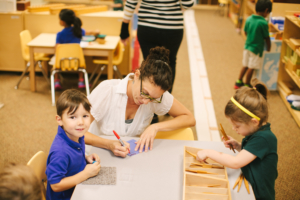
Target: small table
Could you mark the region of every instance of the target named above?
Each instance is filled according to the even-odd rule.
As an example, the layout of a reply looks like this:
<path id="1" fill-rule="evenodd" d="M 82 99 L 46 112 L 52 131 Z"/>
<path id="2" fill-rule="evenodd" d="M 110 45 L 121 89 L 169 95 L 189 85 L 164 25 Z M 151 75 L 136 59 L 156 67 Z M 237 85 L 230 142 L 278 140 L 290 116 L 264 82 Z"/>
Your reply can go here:
<path id="1" fill-rule="evenodd" d="M 168 199 L 173 200 L 181 200 L 183 196 L 183 160 L 184 146 L 188 146 L 206 149 L 207 148 L 233 155 L 235 154 L 228 149 L 225 148 L 222 142 L 209 142 L 193 141 L 169 140 L 155 139 L 153 150 L 124 158 L 116 157 L 108 150 L 95 147 L 87 148 L 86 150 L 87 154 L 94 153 L 98 154 L 101 160 L 101 166 L 112 167 L 116 167 L 117 171 L 117 181 L 116 185 L 85 185 L 81 184 L 77 185 L 72 196 L 71 200 L 80 200 L 84 199 L 95 200 L 101 199 L 110 200 L 122 199 L 123 200 L 133 200 L 137 199 L 148 200 L 164 200 Z M 228 178 L 230 184 L 232 200 L 254 200 L 255 198 L 251 186 L 250 187 L 250 194 L 248 194 L 243 182 L 243 184 L 239 192 L 237 192 L 237 186 L 233 192 L 232 188 L 236 180 L 240 174 L 240 169 L 233 169 L 227 168 Z M 121 138 L 125 141 L 132 139 L 138 140 L 138 138 L 126 137 Z M 104 138 L 111 139 L 116 139 L 115 137 L 109 136 L 104 136 Z"/>
<path id="2" fill-rule="evenodd" d="M 42 33 L 35 38 L 27 44 L 29 46 L 30 52 L 30 87 L 32 92 L 36 91 L 35 71 L 34 64 L 34 53 L 38 53 L 55 54 L 56 37 L 56 33 Z M 87 45 L 83 47 L 82 46 L 83 52 L 84 56 L 99 56 L 108 57 L 108 79 L 112 79 L 113 77 L 113 67 L 112 63 L 114 50 L 115 50 L 120 39 L 120 37 L 118 36 L 106 36 L 105 41 L 106 39 L 106 44 L 98 44 L 97 42 L 93 42 L 87 43 Z"/>

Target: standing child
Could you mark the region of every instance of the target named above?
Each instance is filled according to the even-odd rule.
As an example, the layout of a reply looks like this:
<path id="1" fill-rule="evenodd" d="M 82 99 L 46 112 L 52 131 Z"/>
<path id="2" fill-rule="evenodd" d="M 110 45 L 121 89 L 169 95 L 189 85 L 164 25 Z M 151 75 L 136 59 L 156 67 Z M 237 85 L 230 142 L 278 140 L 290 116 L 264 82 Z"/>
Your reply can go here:
<path id="1" fill-rule="evenodd" d="M 85 34 L 85 30 L 81 28 L 82 24 L 81 20 L 77 17 L 75 15 L 74 11 L 69 9 L 62 9 L 60 12 L 59 17 L 60 21 L 60 25 L 64 27 L 64 28 L 61 32 L 57 33 L 56 42 L 56 44 L 75 43 L 80 43 L 81 39 Z M 82 72 L 79 72 L 79 75 L 78 88 L 85 88 L 84 78 Z M 54 86 L 55 84 L 55 89 L 62 89 L 58 73 L 56 73 L 55 76 L 55 81 Z"/>
<path id="2" fill-rule="evenodd" d="M 250 83 L 253 73 L 254 69 L 258 69 L 261 65 L 262 60 L 262 56 L 264 48 L 265 41 L 267 46 L 267 51 L 270 51 L 271 44 L 269 34 L 268 22 L 265 19 L 269 14 L 272 10 L 272 3 L 268 0 L 258 0 L 256 4 L 256 13 L 247 18 L 246 23 L 244 29 L 245 35 L 247 35 L 247 39 L 245 45 L 243 55 L 243 61 L 242 59 L 243 68 L 242 68 L 238 79 L 235 84 L 234 88 L 237 89 L 244 85 L 246 86 L 251 87 Z M 246 73 L 246 80 L 245 85 L 243 82 L 243 78 Z"/>
<path id="3" fill-rule="evenodd" d="M 197 160 L 204 161 L 207 157 L 227 167 L 237 169 L 240 167 L 246 179 L 251 183 L 255 196 L 257 200 L 262 199 L 275 200 L 275 181 L 278 175 L 277 168 L 278 157 L 277 152 L 277 139 L 270 129 L 270 123 L 267 123 L 268 115 L 268 107 L 266 99 L 267 91 L 266 86 L 254 79 L 252 82 L 254 88 L 244 87 L 240 88 L 227 104 L 225 110 L 225 114 L 232 125 L 232 128 L 239 134 L 246 137 L 240 143 L 228 136 L 229 140 L 223 142 L 228 149 L 230 144 L 232 144 L 233 148 L 240 152 L 235 156 L 234 156 L 207 149 L 197 152 Z"/>
<path id="4" fill-rule="evenodd" d="M 70 89 L 63 92 L 58 99 L 56 104 L 57 112 L 56 119 L 59 125 L 57 134 L 53 142 L 48 156 L 46 173 L 48 181 L 47 184 L 47 194 L 46 196 L 47 200 L 53 200 L 60 199 L 66 200 L 70 199 L 76 185 L 89 178 L 97 175 L 100 170 L 100 159 L 95 153 L 85 157 L 85 148 L 84 135 L 89 128 L 91 122 L 90 111 L 91 106 L 85 95 L 79 91 L 74 89 Z"/>

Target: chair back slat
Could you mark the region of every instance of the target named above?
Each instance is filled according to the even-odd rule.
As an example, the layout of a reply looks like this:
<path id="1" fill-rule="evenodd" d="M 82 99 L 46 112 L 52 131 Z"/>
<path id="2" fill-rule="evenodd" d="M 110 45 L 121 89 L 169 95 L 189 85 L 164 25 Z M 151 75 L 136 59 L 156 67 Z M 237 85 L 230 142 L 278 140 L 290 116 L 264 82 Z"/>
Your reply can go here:
<path id="1" fill-rule="evenodd" d="M 32 39 L 31 35 L 29 31 L 30 30 L 23 30 L 20 34 L 21 49 L 22 53 L 23 59 L 28 62 L 30 57 L 29 51 L 29 47 L 27 45 Z"/>
<path id="2" fill-rule="evenodd" d="M 45 199 L 46 195 L 46 191 L 45 184 L 43 184 L 47 181 L 47 177 L 45 172 L 46 170 L 47 160 L 47 156 L 43 151 L 39 151 L 31 158 L 27 164 L 27 165 L 33 169 L 39 181 L 40 179 L 43 191 L 43 199 Z"/>
<path id="3" fill-rule="evenodd" d="M 55 54 L 56 58 L 55 59 L 55 63 L 53 67 L 55 69 L 59 69 L 63 71 L 67 71 L 78 70 L 78 68 L 86 68 L 85 60 L 84 57 L 82 49 L 79 44 L 74 44 L 59 44 L 57 45 Z"/>

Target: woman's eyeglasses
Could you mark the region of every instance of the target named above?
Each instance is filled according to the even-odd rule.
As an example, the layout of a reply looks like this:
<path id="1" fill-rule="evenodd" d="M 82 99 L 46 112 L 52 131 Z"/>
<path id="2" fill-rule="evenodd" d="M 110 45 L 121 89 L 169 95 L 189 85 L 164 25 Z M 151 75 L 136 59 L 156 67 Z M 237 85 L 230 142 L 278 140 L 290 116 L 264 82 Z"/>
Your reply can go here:
<path id="1" fill-rule="evenodd" d="M 161 103 L 163 95 L 161 96 L 160 100 L 153 98 L 146 94 L 142 91 L 142 75 L 141 77 L 141 81 L 140 92 L 140 96 L 145 99 L 149 99 L 151 102 L 156 103 Z"/>

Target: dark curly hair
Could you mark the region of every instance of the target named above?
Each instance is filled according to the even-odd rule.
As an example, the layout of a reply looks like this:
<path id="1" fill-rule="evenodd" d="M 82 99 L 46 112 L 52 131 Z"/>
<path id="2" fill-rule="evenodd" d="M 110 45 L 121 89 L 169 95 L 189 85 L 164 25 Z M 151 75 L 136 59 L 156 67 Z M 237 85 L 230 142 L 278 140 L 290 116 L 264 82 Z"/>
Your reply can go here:
<path id="1" fill-rule="evenodd" d="M 82 24 L 81 20 L 77 17 L 76 16 L 73 10 L 67 9 L 62 9 L 59 14 L 60 21 L 61 20 L 65 22 L 67 26 L 71 26 L 73 23 L 73 32 L 76 37 L 81 38 L 82 38 L 82 32 L 81 28 Z"/>
<path id="2" fill-rule="evenodd" d="M 140 79 L 145 80 L 145 78 L 152 79 L 150 80 L 154 81 L 155 85 L 160 86 L 162 90 L 169 90 L 172 86 L 172 71 L 169 65 L 169 50 L 164 47 L 160 47 L 158 46 L 150 49 L 150 53 L 147 57 L 142 63 L 140 69 Z"/>

